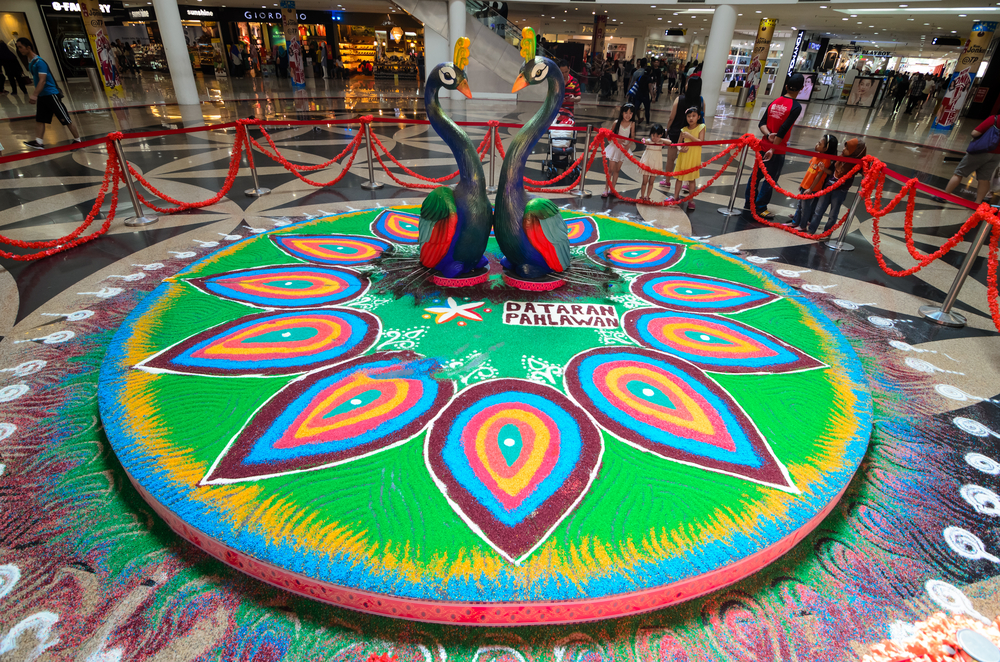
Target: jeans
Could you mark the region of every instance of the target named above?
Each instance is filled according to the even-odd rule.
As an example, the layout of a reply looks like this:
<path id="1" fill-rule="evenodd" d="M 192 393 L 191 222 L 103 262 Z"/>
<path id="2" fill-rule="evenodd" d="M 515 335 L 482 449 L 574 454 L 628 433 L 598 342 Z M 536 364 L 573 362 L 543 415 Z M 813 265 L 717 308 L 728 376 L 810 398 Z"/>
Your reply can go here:
<path id="1" fill-rule="evenodd" d="M 747 182 L 745 197 L 745 203 L 744 208 L 751 209 L 751 200 L 755 198 L 757 214 L 766 210 L 772 196 L 773 188 L 765 179 L 763 173 L 758 173 L 757 180 L 757 192 L 751 192 L 751 181 Z M 777 181 L 781 173 L 786 155 L 774 153 L 770 159 L 764 163 L 765 168 L 773 180 Z"/>
<path id="2" fill-rule="evenodd" d="M 808 233 L 815 234 L 824 214 L 829 206 L 830 210 L 830 214 L 829 219 L 824 228 L 824 232 L 830 229 L 839 219 L 839 212 L 846 198 L 849 186 L 843 185 L 839 188 L 834 190 L 819 198 L 814 212 L 808 228 Z"/>
<path id="3" fill-rule="evenodd" d="M 637 95 L 634 100 L 634 103 L 636 107 L 635 118 L 636 122 L 641 121 L 640 112 L 645 107 L 645 122 L 649 124 L 650 118 L 650 105 L 651 101 L 649 96 L 641 96 Z"/>
<path id="4" fill-rule="evenodd" d="M 796 226 L 805 231 L 812 218 L 819 199 L 820 198 L 811 198 L 799 201 L 799 207 L 792 219 Z M 800 189 L 800 194 L 809 192 Z"/>

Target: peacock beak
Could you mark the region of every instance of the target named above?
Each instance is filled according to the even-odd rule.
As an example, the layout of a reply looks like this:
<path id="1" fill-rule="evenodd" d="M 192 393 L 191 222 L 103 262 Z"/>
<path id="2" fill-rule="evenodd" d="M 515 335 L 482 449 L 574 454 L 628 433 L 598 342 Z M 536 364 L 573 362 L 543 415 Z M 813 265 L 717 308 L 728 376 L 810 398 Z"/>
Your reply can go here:
<path id="1" fill-rule="evenodd" d="M 456 89 L 460 92 L 466 97 L 471 99 L 472 95 L 471 90 L 467 81 L 464 79 L 457 85 Z"/>
<path id="2" fill-rule="evenodd" d="M 524 73 L 520 73 L 514 83 L 512 90 L 513 94 L 523 89 L 528 86 L 528 83 L 523 74 Z"/>

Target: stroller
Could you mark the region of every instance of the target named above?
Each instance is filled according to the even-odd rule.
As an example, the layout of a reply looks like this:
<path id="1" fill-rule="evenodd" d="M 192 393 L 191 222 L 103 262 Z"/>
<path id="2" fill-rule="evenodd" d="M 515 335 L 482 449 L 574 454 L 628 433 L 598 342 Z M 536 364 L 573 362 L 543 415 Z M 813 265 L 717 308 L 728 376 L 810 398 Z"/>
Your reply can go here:
<path id="1" fill-rule="evenodd" d="M 541 170 L 545 179 L 552 179 L 566 170 L 576 160 L 575 151 L 576 141 L 575 130 L 549 128 L 549 153 L 542 163 Z M 574 125 L 573 115 L 565 111 L 560 111 L 553 125 Z M 577 166 L 572 174 L 559 181 L 557 185 L 564 186 L 573 181 L 579 174 L 581 167 Z"/>

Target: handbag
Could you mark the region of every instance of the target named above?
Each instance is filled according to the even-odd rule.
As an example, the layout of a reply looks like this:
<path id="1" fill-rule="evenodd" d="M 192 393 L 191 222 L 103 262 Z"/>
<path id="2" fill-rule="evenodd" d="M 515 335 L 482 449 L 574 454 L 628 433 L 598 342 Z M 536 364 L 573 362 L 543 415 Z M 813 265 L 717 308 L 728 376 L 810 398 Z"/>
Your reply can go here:
<path id="1" fill-rule="evenodd" d="M 974 154 L 992 152 L 1000 143 L 1000 128 L 997 124 L 997 116 L 994 116 L 994 120 L 993 125 L 986 130 L 983 134 L 971 141 L 967 149 L 967 153 Z"/>

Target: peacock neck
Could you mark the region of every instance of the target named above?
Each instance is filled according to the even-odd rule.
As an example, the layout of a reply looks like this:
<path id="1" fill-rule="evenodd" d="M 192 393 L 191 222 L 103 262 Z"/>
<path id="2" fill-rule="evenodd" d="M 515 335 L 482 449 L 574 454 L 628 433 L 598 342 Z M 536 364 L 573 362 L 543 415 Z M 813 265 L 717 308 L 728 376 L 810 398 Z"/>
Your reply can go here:
<path id="1" fill-rule="evenodd" d="M 523 179 L 528 157 L 543 134 L 548 130 L 555 118 L 562 103 L 565 89 L 565 82 L 559 70 L 554 63 L 550 63 L 550 74 L 547 79 L 548 92 L 542 106 L 514 138 L 505 160 L 510 162 L 511 166 L 510 170 L 504 169 L 509 181 L 523 183 Z"/>
<path id="2" fill-rule="evenodd" d="M 428 82 L 425 88 L 425 108 L 428 120 L 438 134 L 450 148 L 457 162 L 459 173 L 459 186 L 473 191 L 480 186 L 485 190 L 485 179 L 480 161 L 476 150 L 468 136 L 442 109 L 438 97 L 438 93 L 442 86 L 435 75 Z"/>

